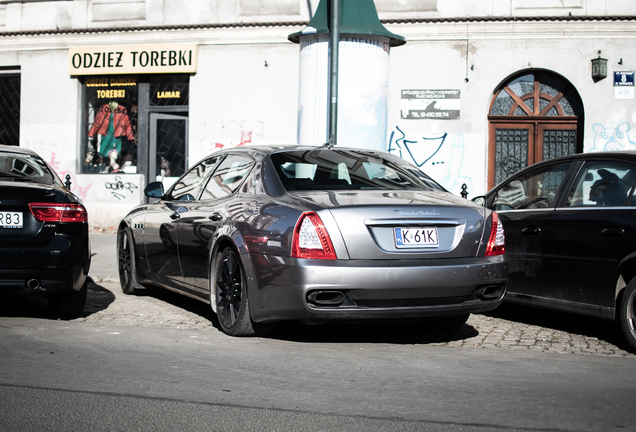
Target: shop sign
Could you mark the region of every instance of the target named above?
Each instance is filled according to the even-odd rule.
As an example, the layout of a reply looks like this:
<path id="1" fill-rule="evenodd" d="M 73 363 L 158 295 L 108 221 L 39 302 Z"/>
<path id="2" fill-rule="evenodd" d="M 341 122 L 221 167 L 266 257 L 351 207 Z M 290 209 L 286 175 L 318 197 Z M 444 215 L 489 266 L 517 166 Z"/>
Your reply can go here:
<path id="1" fill-rule="evenodd" d="M 185 45 L 145 46 L 114 46 L 69 48 L 69 75 L 143 74 L 152 73 L 196 73 L 197 44 L 183 44 Z"/>
<path id="2" fill-rule="evenodd" d="M 401 97 L 401 119 L 407 119 L 453 120 L 459 119 L 460 107 L 460 90 L 402 90 Z"/>

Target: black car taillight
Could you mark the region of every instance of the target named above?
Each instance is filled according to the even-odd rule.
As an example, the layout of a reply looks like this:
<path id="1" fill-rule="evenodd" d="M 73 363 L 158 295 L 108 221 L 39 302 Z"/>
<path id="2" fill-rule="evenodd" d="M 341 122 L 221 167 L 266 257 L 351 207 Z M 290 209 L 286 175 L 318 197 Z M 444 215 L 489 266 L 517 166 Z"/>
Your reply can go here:
<path id="1" fill-rule="evenodd" d="M 43 222 L 87 222 L 88 220 L 87 212 L 83 205 L 79 204 L 44 203 L 30 203 L 29 206 L 31 212 L 36 220 Z"/>
<path id="2" fill-rule="evenodd" d="M 505 239 L 503 225 L 496 212 L 492 212 L 492 221 L 491 230 L 489 238 L 486 249 L 485 256 L 490 256 L 501 255 L 505 253 Z"/>

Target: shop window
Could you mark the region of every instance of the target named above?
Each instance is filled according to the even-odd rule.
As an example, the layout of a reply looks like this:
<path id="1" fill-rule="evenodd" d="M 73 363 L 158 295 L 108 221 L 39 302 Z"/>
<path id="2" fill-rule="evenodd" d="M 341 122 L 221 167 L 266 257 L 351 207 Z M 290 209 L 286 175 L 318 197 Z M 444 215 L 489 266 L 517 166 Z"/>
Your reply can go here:
<path id="1" fill-rule="evenodd" d="M 0 144 L 11 145 L 19 146 L 20 117 L 20 75 L 12 73 L 0 73 Z"/>
<path id="2" fill-rule="evenodd" d="M 137 173 L 138 145 L 137 141 L 138 87 L 137 77 L 131 76 L 109 76 L 107 77 L 91 77 L 85 78 L 85 94 L 87 106 L 87 131 L 85 146 L 84 173 Z"/>
<path id="3" fill-rule="evenodd" d="M 149 107 L 164 107 L 189 106 L 189 75 L 159 75 L 150 77 L 150 96 Z"/>

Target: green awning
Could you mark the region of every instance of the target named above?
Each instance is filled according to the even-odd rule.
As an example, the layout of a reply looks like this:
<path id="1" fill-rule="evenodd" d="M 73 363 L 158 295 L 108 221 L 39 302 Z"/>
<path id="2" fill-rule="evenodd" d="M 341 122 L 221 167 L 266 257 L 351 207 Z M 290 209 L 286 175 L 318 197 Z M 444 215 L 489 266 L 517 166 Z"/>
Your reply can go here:
<path id="1" fill-rule="evenodd" d="M 399 46 L 406 43 L 405 38 L 389 31 L 383 26 L 378 17 L 376 9 L 373 0 L 340 0 L 340 25 L 339 30 L 340 34 L 365 34 L 389 37 L 391 46 Z M 288 40 L 295 43 L 300 43 L 300 36 L 307 34 L 330 34 L 330 28 L 329 23 L 330 19 L 329 0 L 320 0 L 314 16 L 307 27 L 301 31 L 289 35 Z"/>

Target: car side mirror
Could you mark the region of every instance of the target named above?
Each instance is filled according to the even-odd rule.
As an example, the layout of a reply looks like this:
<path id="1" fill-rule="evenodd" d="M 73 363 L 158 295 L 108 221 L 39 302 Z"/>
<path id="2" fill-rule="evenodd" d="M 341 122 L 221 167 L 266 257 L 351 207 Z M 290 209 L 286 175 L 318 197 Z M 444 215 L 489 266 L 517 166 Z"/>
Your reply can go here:
<path id="1" fill-rule="evenodd" d="M 474 198 L 473 197 L 472 201 L 479 205 L 486 207 L 486 198 L 483 196 L 478 196 Z"/>
<path id="2" fill-rule="evenodd" d="M 162 182 L 151 182 L 145 187 L 144 192 L 146 196 L 153 198 L 162 198 L 164 195 L 164 187 Z"/>

